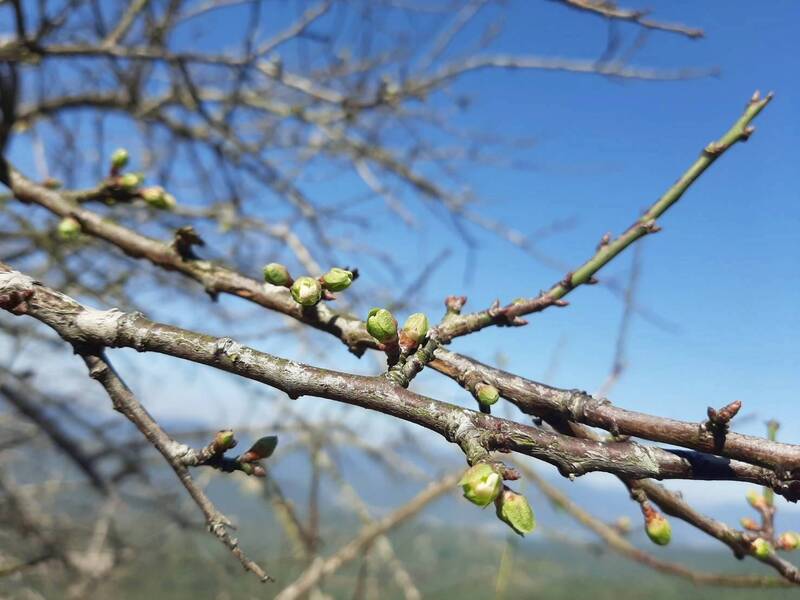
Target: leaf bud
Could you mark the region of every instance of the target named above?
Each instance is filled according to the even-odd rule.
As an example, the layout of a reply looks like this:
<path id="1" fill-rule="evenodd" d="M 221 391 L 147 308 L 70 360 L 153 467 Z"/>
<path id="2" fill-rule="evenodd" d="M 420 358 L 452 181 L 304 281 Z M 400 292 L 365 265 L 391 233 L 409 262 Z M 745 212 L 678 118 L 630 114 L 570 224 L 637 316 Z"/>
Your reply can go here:
<path id="1" fill-rule="evenodd" d="M 527 533 L 531 533 L 535 529 L 536 523 L 534 514 L 530 505 L 525 496 L 517 493 L 505 487 L 495 501 L 496 511 L 498 518 L 506 523 L 517 533 L 522 536 Z"/>

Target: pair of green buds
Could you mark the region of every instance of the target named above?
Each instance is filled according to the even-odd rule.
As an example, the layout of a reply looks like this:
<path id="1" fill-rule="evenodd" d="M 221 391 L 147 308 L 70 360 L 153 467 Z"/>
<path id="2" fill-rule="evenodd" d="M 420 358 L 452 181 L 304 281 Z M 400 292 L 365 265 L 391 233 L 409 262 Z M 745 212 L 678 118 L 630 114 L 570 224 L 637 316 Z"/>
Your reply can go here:
<path id="1" fill-rule="evenodd" d="M 533 531 L 536 525 L 534 513 L 527 499 L 522 495 L 517 493 L 503 485 L 502 476 L 496 468 L 486 463 L 479 463 L 466 470 L 459 483 L 464 493 L 465 498 L 477 506 L 485 507 L 494 502 L 497 517 L 508 525 L 513 531 L 522 536 Z"/>
<path id="2" fill-rule="evenodd" d="M 323 289 L 332 292 L 339 292 L 349 288 L 354 278 L 353 272 L 336 267 L 332 268 L 319 279 L 308 276 L 304 276 L 294 280 L 285 266 L 279 263 L 269 263 L 263 268 L 264 281 L 272 285 L 289 288 L 293 299 L 302 306 L 314 306 L 323 298 Z"/>
<path id="3" fill-rule="evenodd" d="M 398 325 L 397 321 L 391 312 L 383 308 L 374 308 L 369 311 L 366 322 L 366 327 L 369 334 L 379 342 L 383 344 L 389 344 L 398 341 L 402 347 L 415 348 L 425 339 L 429 329 L 429 322 L 427 316 L 423 313 L 414 313 L 408 317 L 398 335 Z"/>

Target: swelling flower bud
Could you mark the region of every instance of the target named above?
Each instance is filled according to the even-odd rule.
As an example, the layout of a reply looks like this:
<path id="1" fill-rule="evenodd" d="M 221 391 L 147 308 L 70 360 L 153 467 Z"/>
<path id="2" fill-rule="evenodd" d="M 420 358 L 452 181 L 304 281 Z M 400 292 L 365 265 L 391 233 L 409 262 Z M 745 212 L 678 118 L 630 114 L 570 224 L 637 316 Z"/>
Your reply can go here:
<path id="1" fill-rule="evenodd" d="M 119 178 L 119 186 L 126 190 L 130 191 L 134 191 L 143 181 L 143 177 L 136 173 L 126 173 Z"/>
<path id="2" fill-rule="evenodd" d="M 408 317 L 403 327 L 402 331 L 406 338 L 416 344 L 420 344 L 427 334 L 429 327 L 428 319 L 424 313 L 414 313 Z"/>
<path id="3" fill-rule="evenodd" d="M 478 401 L 485 406 L 490 406 L 497 402 L 499 398 L 499 392 L 497 388 L 488 384 L 480 383 L 476 385 L 476 396 Z"/>
<path id="4" fill-rule="evenodd" d="M 161 186 L 153 186 L 142 189 L 140 193 L 145 202 L 152 207 L 161 210 L 169 210 L 175 208 L 176 202 L 175 197 L 168 193 Z"/>
<path id="5" fill-rule="evenodd" d="M 264 280 L 268 283 L 277 286 L 283 286 L 285 287 L 291 285 L 292 280 L 287 268 L 283 265 L 278 263 L 268 263 L 263 269 Z"/>
<path id="6" fill-rule="evenodd" d="M 658 545 L 663 546 L 669 544 L 671 537 L 671 527 L 669 521 L 659 513 L 653 511 L 646 519 L 646 532 L 651 541 Z"/>
<path id="7" fill-rule="evenodd" d="M 509 489 L 504 489 L 495 501 L 496 511 L 498 518 L 505 522 L 517 533 L 522 536 L 527 533 L 531 533 L 535 528 L 536 523 L 534 514 L 530 505 L 524 496 L 516 493 Z"/>
<path id="8" fill-rule="evenodd" d="M 777 541 L 777 545 L 780 549 L 789 551 L 797 549 L 800 545 L 800 533 L 794 532 L 786 532 L 781 534 Z"/>
<path id="9" fill-rule="evenodd" d="M 290 289 L 293 299 L 299 304 L 303 306 L 314 306 L 320 301 L 322 294 L 322 286 L 318 280 L 308 276 L 304 276 L 297 279 L 292 285 Z"/>
<path id="10" fill-rule="evenodd" d="M 381 308 L 374 308 L 369 311 L 367 321 L 367 329 L 370 335 L 383 344 L 397 338 L 397 321 L 388 310 Z"/>
<path id="11" fill-rule="evenodd" d="M 336 267 L 329 270 L 322 278 L 324 287 L 333 292 L 338 292 L 347 289 L 351 284 L 353 280 L 353 272 Z"/>
<path id="12" fill-rule="evenodd" d="M 64 241 L 74 241 L 79 238 L 81 231 L 80 223 L 72 217 L 66 217 L 60 221 L 57 227 L 57 232 L 60 239 Z"/>
<path id="13" fill-rule="evenodd" d="M 754 555 L 759 558 L 763 559 L 768 557 L 774 553 L 774 549 L 772 545 L 766 540 L 762 538 L 758 538 L 753 541 L 751 545 Z"/>
<path id="14" fill-rule="evenodd" d="M 466 471 L 459 482 L 463 490 L 465 498 L 471 502 L 479 506 L 484 507 L 491 503 L 499 496 L 502 489 L 502 479 L 495 469 L 487 463 L 478 463 Z"/>
<path id="15" fill-rule="evenodd" d="M 125 167 L 128 163 L 129 159 L 129 155 L 127 150 L 123 148 L 119 148 L 112 153 L 111 160 L 111 165 L 114 170 L 119 170 Z"/>

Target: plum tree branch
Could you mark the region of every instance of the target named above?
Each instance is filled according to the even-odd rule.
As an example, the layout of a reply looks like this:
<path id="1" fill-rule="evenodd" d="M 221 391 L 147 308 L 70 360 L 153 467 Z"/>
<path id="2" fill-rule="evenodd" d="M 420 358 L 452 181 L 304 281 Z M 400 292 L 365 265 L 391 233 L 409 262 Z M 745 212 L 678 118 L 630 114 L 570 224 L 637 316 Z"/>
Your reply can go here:
<path id="1" fill-rule="evenodd" d="M 616 407 L 604 398 L 596 398 L 583 391 L 559 389 L 494 368 L 462 355 L 440 348 L 435 351 L 435 360 L 428 365 L 458 381 L 466 381 L 475 378 L 495 386 L 503 396 L 525 413 L 545 418 L 556 416 L 571 421 L 605 429 L 615 435 L 626 435 L 679 446 L 760 465 L 780 472 L 800 473 L 800 446 L 772 441 L 763 438 L 721 430 L 706 421 L 693 423 L 664 418 Z"/>
<path id="2" fill-rule="evenodd" d="M 0 304 L 12 313 L 30 315 L 51 327 L 64 339 L 74 344 L 88 344 L 100 347 L 128 347 L 141 351 L 156 352 L 209 366 L 269 385 L 295 398 L 304 395 L 329 399 L 377 411 L 421 426 L 441 435 L 464 450 L 470 463 L 487 460 L 489 452 L 495 450 L 519 452 L 554 464 L 563 475 L 572 477 L 594 471 L 603 471 L 630 478 L 729 480 L 755 483 L 770 488 L 793 502 L 800 498 L 800 480 L 786 479 L 763 467 L 697 452 L 670 450 L 627 442 L 601 442 L 579 439 L 479 413 L 411 392 L 381 377 L 366 377 L 319 368 L 276 357 L 244 346 L 229 338 L 217 338 L 148 320 L 140 313 L 124 313 L 116 310 L 102 311 L 87 308 L 69 297 L 48 288 L 0 263 Z"/>

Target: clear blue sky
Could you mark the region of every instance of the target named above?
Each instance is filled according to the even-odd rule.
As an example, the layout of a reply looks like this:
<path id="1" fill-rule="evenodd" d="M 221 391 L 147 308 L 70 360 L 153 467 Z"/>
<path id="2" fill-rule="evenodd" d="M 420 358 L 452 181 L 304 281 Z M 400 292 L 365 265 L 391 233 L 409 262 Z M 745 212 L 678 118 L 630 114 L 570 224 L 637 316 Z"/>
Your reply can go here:
<path id="1" fill-rule="evenodd" d="M 764 420 L 776 416 L 785 425 L 780 437 L 800 443 L 800 412 L 796 397 L 800 387 L 800 282 L 800 198 L 797 175 L 800 135 L 800 78 L 798 72 L 800 4 L 791 0 L 757 3 L 742 2 L 649 1 L 623 3 L 654 8 L 655 18 L 684 22 L 705 29 L 707 37 L 700 41 L 654 32 L 633 63 L 656 67 L 720 67 L 721 75 L 697 80 L 659 83 L 610 80 L 595 76 L 531 71 L 477 73 L 462 80 L 457 87 L 475 100 L 462 124 L 506 135 L 534 138 L 536 143 L 515 156 L 536 166 L 528 171 L 476 167 L 462 174 L 483 198 L 483 210 L 528 234 L 556 220 L 577 217 L 576 226 L 542 242 L 543 251 L 573 266 L 587 258 L 604 231 L 621 232 L 684 171 L 706 144 L 723 133 L 739 115 L 754 89 L 774 90 L 777 97 L 758 119 L 756 135 L 724 156 L 662 220 L 663 232 L 645 241 L 639 302 L 676 327 L 665 329 L 638 318 L 633 323 L 628 346 L 629 369 L 611 397 L 618 405 L 685 419 L 702 419 L 707 405 L 719 406 L 738 398 L 744 402 L 744 413 L 757 417 L 743 422 L 740 430 L 762 434 Z M 571 297 L 571 307 L 533 316 L 529 327 L 486 331 L 454 343 L 452 348 L 491 362 L 499 350 L 509 359 L 508 369 L 540 379 L 560 347 L 552 385 L 596 390 L 610 368 L 622 304 L 600 287 L 577 290 Z M 433 220 L 419 233 L 386 227 L 408 267 L 425 262 L 445 246 L 454 253 L 426 290 L 430 313 L 438 316 L 443 296 L 456 293 L 470 296 L 468 308 L 481 309 L 494 300 L 534 294 L 563 276 L 496 238 L 478 233 L 480 247 L 470 278 L 464 280 L 465 247 L 454 234 Z M 505 32 L 494 49 L 510 53 L 589 58 L 600 56 L 607 42 L 607 25 L 601 20 L 545 1 L 511 2 Z M 226 376 L 190 365 L 174 386 L 179 395 L 151 405 L 156 414 L 185 415 L 186 398 L 222 394 L 231 402 L 253 399 L 253 391 L 237 392 Z M 448 400 L 465 401 L 464 393 L 439 378 L 425 376 L 414 386 Z M 338 349 L 331 349 L 326 366 L 375 372 L 375 362 L 366 358 L 359 363 Z M 317 363 L 324 362 L 267 338 L 258 342 L 260 348 Z M 628 253 L 599 275 L 623 278 L 631 259 Z M 144 357 L 126 353 L 132 379 L 144 372 Z M 145 377 L 140 384 L 145 392 L 163 391 L 168 381 Z M 172 360 L 148 357 L 148 369 L 159 364 L 171 375 Z M 198 293 L 198 310 L 214 310 Z M 366 265 L 364 277 L 379 277 L 374 266 Z M 240 306 L 237 300 L 222 299 L 225 309 Z M 620 26 L 628 37 L 637 30 Z M 332 345 L 322 334 L 319 344 Z"/>

